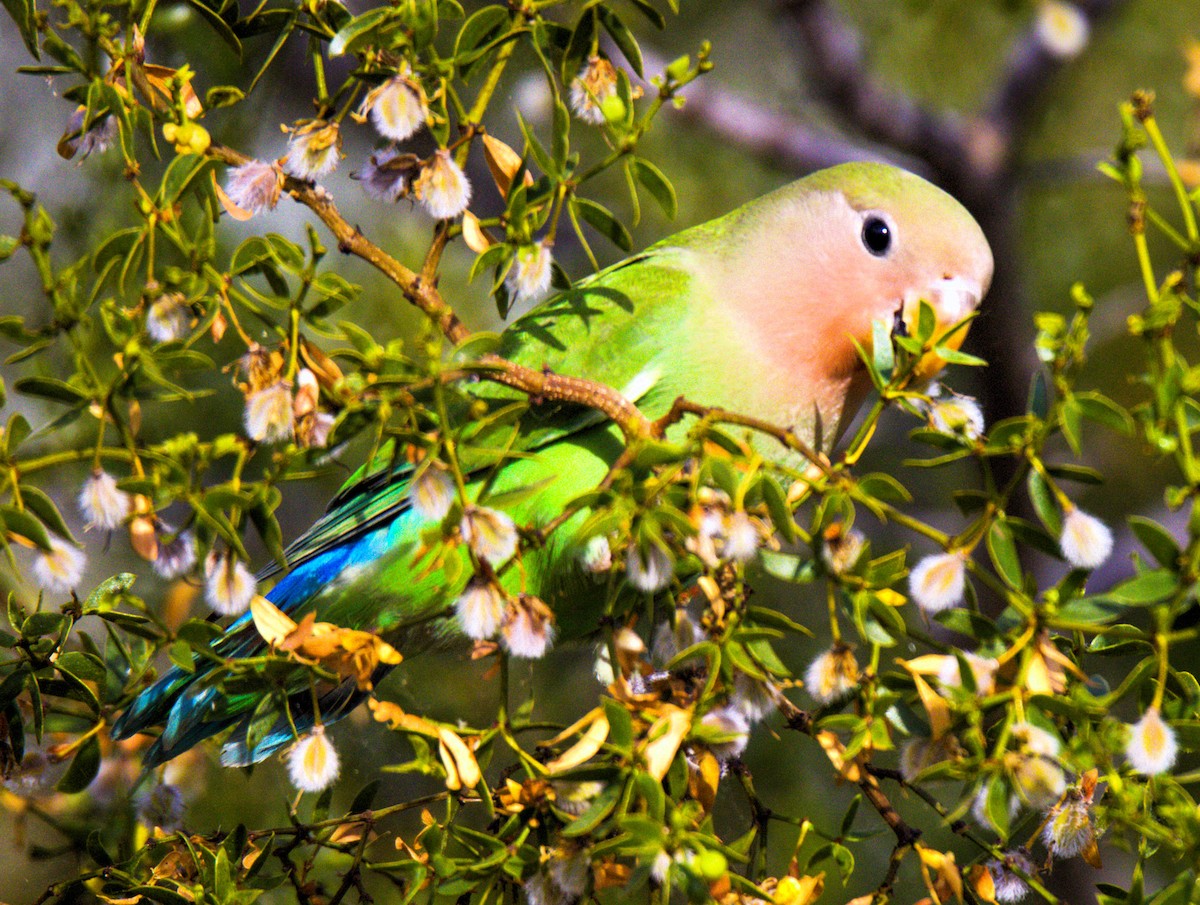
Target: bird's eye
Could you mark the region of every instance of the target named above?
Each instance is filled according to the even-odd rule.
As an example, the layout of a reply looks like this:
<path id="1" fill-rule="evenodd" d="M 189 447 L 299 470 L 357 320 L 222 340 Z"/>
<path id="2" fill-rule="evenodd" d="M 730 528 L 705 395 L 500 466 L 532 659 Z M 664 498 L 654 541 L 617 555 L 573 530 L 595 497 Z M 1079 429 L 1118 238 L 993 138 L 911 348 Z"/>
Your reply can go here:
<path id="1" fill-rule="evenodd" d="M 867 250 L 873 255 L 878 257 L 886 255 L 892 245 L 892 230 L 886 221 L 877 216 L 870 216 L 865 220 L 862 231 L 862 241 Z"/>

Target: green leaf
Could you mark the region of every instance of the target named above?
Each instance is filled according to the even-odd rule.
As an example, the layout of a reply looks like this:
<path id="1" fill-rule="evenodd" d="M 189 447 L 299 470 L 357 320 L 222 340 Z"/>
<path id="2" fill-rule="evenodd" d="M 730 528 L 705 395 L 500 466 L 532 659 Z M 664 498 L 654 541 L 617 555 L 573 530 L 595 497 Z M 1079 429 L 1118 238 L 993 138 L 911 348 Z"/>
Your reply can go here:
<path id="1" fill-rule="evenodd" d="M 84 613 L 100 613 L 110 611 L 118 604 L 135 582 L 136 576 L 131 573 L 121 573 L 107 579 L 95 588 L 89 595 L 86 601 L 84 609 Z"/>
<path id="2" fill-rule="evenodd" d="M 640 78 L 644 78 L 644 66 L 641 52 L 633 33 L 623 22 L 615 12 L 605 5 L 596 7 L 600 22 L 611 37 L 633 70 Z"/>
<path id="3" fill-rule="evenodd" d="M 459 70 L 459 77 L 465 80 L 470 77 L 476 65 L 484 58 L 485 53 L 481 51 L 494 41 L 509 26 L 510 16 L 508 9 L 499 5 L 489 5 L 478 10 L 465 21 L 457 34 L 454 50 L 454 61 Z"/>
<path id="4" fill-rule="evenodd" d="M 1052 536 L 1057 537 L 1061 535 L 1062 531 L 1061 513 L 1054 495 L 1044 478 L 1035 469 L 1028 472 L 1027 487 L 1030 500 L 1035 512 L 1047 530 Z"/>
<path id="5" fill-rule="evenodd" d="M 17 380 L 14 384 L 14 388 L 17 392 L 30 396 L 44 398 L 73 405 L 79 405 L 89 401 L 89 395 L 67 382 L 55 378 L 43 377 L 27 377 Z"/>
<path id="6" fill-rule="evenodd" d="M 327 52 L 331 58 L 354 50 L 360 44 L 368 43 L 373 36 L 369 33 L 392 18 L 397 12 L 395 8 L 390 6 L 382 6 L 370 10 L 352 19 L 341 28 L 330 42 Z"/>
<path id="7" fill-rule="evenodd" d="M 553 159 L 535 133 L 518 111 L 517 115 L 518 125 L 526 143 L 527 151 L 527 156 L 531 155 L 543 172 L 549 175 L 556 176 L 558 172 Z M 522 212 L 516 210 L 518 203 L 518 195 L 523 191 L 523 185 L 515 184 L 510 201 L 510 209 L 509 214 L 516 219 L 520 219 L 518 214 Z"/>
<path id="8" fill-rule="evenodd" d="M 1178 570 L 1181 554 L 1181 550 L 1174 538 L 1166 528 L 1151 519 L 1140 516 L 1129 516 L 1128 522 L 1133 532 L 1162 568 Z"/>
<path id="9" fill-rule="evenodd" d="M 1020 589 L 1022 580 L 1022 570 L 1020 560 L 1011 529 L 1005 520 L 1000 519 L 993 523 L 987 535 L 987 547 L 992 561 L 999 575 L 1013 588 Z"/>
<path id="10" fill-rule="evenodd" d="M 201 17 L 237 56 L 240 61 L 242 57 L 242 44 L 228 23 L 213 9 L 201 0 L 186 0 L 199 13 Z M 236 4 L 233 9 L 236 11 Z"/>
<path id="11" fill-rule="evenodd" d="M 1083 417 L 1107 427 L 1126 436 L 1132 436 L 1134 429 L 1133 420 L 1128 411 L 1105 395 L 1096 391 L 1088 391 L 1074 394 L 1074 399 Z"/>
<path id="12" fill-rule="evenodd" d="M 1109 590 L 1100 597 L 1125 606 L 1144 606 L 1158 603 L 1172 596 L 1179 588 L 1177 575 L 1169 569 L 1157 569 L 1141 573 Z"/>
<path id="13" fill-rule="evenodd" d="M 88 71 L 88 67 L 73 47 L 65 42 L 56 32 L 48 30 L 43 32 L 42 49 L 63 64 L 78 73 L 86 75 Z"/>
<path id="14" fill-rule="evenodd" d="M 1108 656 L 1121 656 L 1135 653 L 1142 654 L 1153 650 L 1153 646 L 1147 640 L 1125 637 L 1127 634 L 1141 631 L 1134 626 L 1126 624 L 1119 624 L 1112 627 L 1114 631 L 1119 631 L 1119 635 L 1101 634 L 1093 638 L 1087 649 L 1090 652 Z"/>
<path id="15" fill-rule="evenodd" d="M 598 203 L 579 197 L 573 197 L 570 203 L 572 207 L 582 219 L 611 241 L 623 251 L 630 252 L 633 246 L 633 240 L 627 229 L 616 219 L 612 213 Z"/>
<path id="16" fill-rule="evenodd" d="M 19 33 L 29 53 L 36 59 L 41 59 L 36 39 L 37 29 L 37 14 L 35 0 L 3 0 L 4 7 L 16 25 Z"/>
<path id="17" fill-rule="evenodd" d="M 0 506 L 0 526 L 31 541 L 43 551 L 50 551 L 50 538 L 43 524 L 30 513 L 11 506 Z"/>
<path id="18" fill-rule="evenodd" d="M 27 509 L 51 530 L 60 536 L 73 541 L 75 540 L 56 505 L 47 494 L 38 488 L 23 484 L 19 486 L 21 498 Z"/>
<path id="19" fill-rule="evenodd" d="M 566 51 L 563 56 L 562 71 L 561 75 L 563 84 L 569 86 L 577 77 L 586 60 L 592 51 L 597 28 L 597 16 L 595 6 L 589 6 L 582 13 L 573 31 Z"/>
<path id="20" fill-rule="evenodd" d="M 88 787 L 98 772 L 101 759 L 101 752 L 97 734 L 93 734 L 80 746 L 67 771 L 56 785 L 57 791 L 68 794 L 80 792 Z"/>
<path id="21" fill-rule="evenodd" d="M 623 784 L 618 782 L 611 782 L 604 787 L 582 814 L 562 830 L 562 835 L 568 837 L 576 837 L 588 834 L 594 830 L 612 813 L 623 793 Z"/>
<path id="22" fill-rule="evenodd" d="M 55 668 L 61 671 L 69 673 L 74 677 L 82 681 L 90 681 L 101 683 L 106 679 L 107 670 L 102 660 L 95 655 L 79 651 L 69 651 L 61 654 L 55 662 Z"/>
<path id="23" fill-rule="evenodd" d="M 797 538 L 796 528 L 792 513 L 787 501 L 785 492 L 772 475 L 762 475 L 757 484 L 757 488 L 761 493 L 768 509 L 772 523 L 781 536 L 789 543 L 794 543 Z"/>
<path id="24" fill-rule="evenodd" d="M 678 208 L 676 192 L 672 184 L 656 165 L 645 159 L 635 157 L 630 160 L 629 165 L 636 179 L 651 195 L 657 202 L 667 218 L 673 220 L 677 215 Z"/>

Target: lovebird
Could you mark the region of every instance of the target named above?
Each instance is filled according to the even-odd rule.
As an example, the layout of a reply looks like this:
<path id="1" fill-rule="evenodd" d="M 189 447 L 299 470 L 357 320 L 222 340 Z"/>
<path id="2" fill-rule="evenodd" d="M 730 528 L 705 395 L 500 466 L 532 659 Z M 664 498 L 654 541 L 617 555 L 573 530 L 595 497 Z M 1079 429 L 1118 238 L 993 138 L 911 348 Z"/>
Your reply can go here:
<path id="1" fill-rule="evenodd" d="M 526 366 L 598 381 L 621 390 L 650 418 L 661 416 L 679 396 L 790 428 L 814 449 L 829 452 L 872 388 L 857 346 L 870 350 L 875 322 L 914 324 L 921 299 L 930 304 L 942 330 L 974 313 L 990 284 L 994 259 L 982 230 L 965 208 L 947 193 L 913 174 L 888 165 L 854 162 L 818 171 L 713 221 L 683 231 L 551 298 L 513 322 L 502 334 L 497 354 Z M 327 513 L 287 550 L 289 567 L 265 596 L 298 623 L 310 611 L 321 621 L 378 634 L 403 646 L 404 628 L 428 614 L 451 613 L 479 560 L 477 552 L 460 575 L 421 567 L 422 536 L 434 524 L 409 492 L 414 470 L 388 460 L 358 473 L 332 502 Z M 118 739 L 161 725 L 162 732 L 144 758 L 149 768 L 232 726 L 221 753 L 225 765 L 252 764 L 281 749 L 318 722 L 327 724 L 357 706 L 364 694 L 353 679 L 312 692 L 306 672 L 288 687 L 290 720 L 281 712 L 268 732 L 247 732 L 262 694 L 227 692 L 207 657 L 188 672 L 174 667 L 141 693 L 113 727 Z M 573 499 L 597 486 L 625 446 L 619 429 L 592 410 L 577 405 L 529 405 L 509 454 L 467 473 L 463 506 L 468 514 L 486 487 L 486 499 L 513 500 L 503 507 L 515 525 L 533 529 L 550 521 Z M 537 595 L 553 610 L 561 638 L 580 637 L 596 630 L 597 611 L 580 603 L 598 584 L 582 567 L 580 542 L 569 528 L 551 533 L 544 545 L 518 553 L 520 588 Z M 228 628 L 214 650 L 224 659 L 260 652 L 267 646 L 246 614 Z M 482 382 L 477 393 L 512 404 L 520 394 Z M 480 516 L 475 531 L 503 530 Z M 941 361 L 919 363 L 931 377 Z M 466 634 L 488 634 L 476 624 Z M 946 344 L 961 342 L 961 329 Z"/>

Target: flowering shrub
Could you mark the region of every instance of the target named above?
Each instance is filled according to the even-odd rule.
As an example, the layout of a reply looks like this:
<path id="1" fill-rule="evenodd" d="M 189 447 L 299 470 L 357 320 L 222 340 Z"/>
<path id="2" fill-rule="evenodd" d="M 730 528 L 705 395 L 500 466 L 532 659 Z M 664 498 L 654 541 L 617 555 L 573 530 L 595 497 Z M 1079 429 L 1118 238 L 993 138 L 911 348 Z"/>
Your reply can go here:
<path id="1" fill-rule="evenodd" d="M 1105 901 L 1191 901 L 1194 872 L 1147 894 L 1143 862 L 1159 851 L 1174 865 L 1195 865 L 1200 835 L 1190 775 L 1172 771 L 1200 745 L 1200 686 L 1179 655 L 1193 639 L 1200 547 L 1197 376 L 1176 339 L 1196 326 L 1197 211 L 1158 132 L 1148 97 L 1133 99 L 1109 174 L 1127 193 L 1147 304 L 1128 324 L 1147 354 L 1129 370 L 1142 397 L 1130 410 L 1077 383 L 1094 302 L 1077 286 L 1072 316 L 1038 315 L 1041 363 L 1026 414 L 986 427 L 974 401 L 923 383 L 913 369 L 931 350 L 954 367 L 981 363 L 947 346 L 924 315 L 908 337 L 883 324 L 863 360 L 878 393 L 856 432 L 831 461 L 784 429 L 684 400 L 650 426 L 614 388 L 563 382 L 496 357 L 494 339 L 467 333 L 439 276 L 447 244 L 466 243 L 502 314 L 567 282 L 552 253 L 559 228 L 630 251 L 629 230 L 590 194 L 600 173 L 623 172 L 634 204 L 647 195 L 673 215 L 675 191 L 638 144 L 662 108 L 709 67 L 707 47 L 636 87 L 644 62 L 625 14 L 665 24 L 654 5 L 490 4 L 466 16 L 455 1 L 398 3 L 355 14 L 336 0 L 294 7 L 196 6 L 215 34 L 237 49 L 254 36 L 274 37 L 265 69 L 288 42 L 305 37 L 316 76 L 315 116 L 291 123 L 278 160 L 228 147 L 204 122 L 243 99 L 243 87 L 215 86 L 199 99 L 192 68 L 161 65 L 148 8 L 60 3 L 51 17 L 30 3 L 5 3 L 37 65 L 76 105 L 59 149 L 65 158 L 120 154 L 138 216 L 73 264 L 56 260 L 52 217 L 25 188 L 0 182 L 24 219 L 17 235 L 0 237 L 0 259 L 26 254 L 42 278 L 43 309 L 0 317 L 0 333 L 16 346 L 14 392 L 49 403 L 72 433 L 35 442 L 27 417 L 14 410 L 0 435 L 1 536 L 14 576 L 0 646 L 0 763 L 4 805 L 55 830 L 80 866 L 42 898 L 94 895 L 108 902 L 247 902 L 281 885 L 304 902 L 368 899 L 377 887 L 408 901 L 526 899 L 544 905 L 592 896 L 805 905 L 837 883 L 855 902 L 886 901 L 906 881 L 932 902 L 1054 900 L 1044 881 L 1052 861 L 1080 856 L 1097 868 L 1108 844 L 1134 852 L 1129 890 L 1106 884 Z M 272 572 L 252 574 L 247 539 L 254 536 L 282 568 L 289 560 L 276 514 L 285 490 L 340 457 L 357 459 L 435 527 L 422 538 L 433 571 L 463 590 L 441 607 L 378 634 L 309 613 L 297 621 L 259 594 Z M 185 675 L 205 671 L 207 701 L 258 700 L 228 758 L 237 763 L 275 732 L 296 795 L 286 827 L 199 827 L 186 813 L 191 752 L 139 775 L 145 736 L 114 745 L 108 732 L 167 659 Z M 469 466 L 505 447 L 532 406 L 563 400 L 593 408 L 621 426 L 627 445 L 610 474 L 546 525 L 519 524 L 503 509 L 515 496 L 468 484 Z M 575 722 L 548 726 L 510 684 L 511 659 L 541 659 L 556 641 L 560 614 L 513 586 L 524 556 L 561 530 L 587 539 L 581 567 L 605 594 L 596 646 L 574 641 L 600 681 L 577 694 Z M 1112 529 L 1074 503 L 1070 489 L 1101 477 L 1051 451 L 1109 431 L 1135 436 L 1178 470 L 1166 503 L 1191 514 L 1184 537 L 1141 515 L 1127 521 L 1141 547 L 1123 578 L 1100 587 L 1090 578 L 1114 551 Z M 428 622 L 489 663 L 495 717 L 485 724 L 450 723 L 404 709 L 376 685 Z M 306 248 L 263 229 L 226 252 L 219 216 L 250 221 L 295 203 L 428 317 L 420 334 L 388 345 L 335 314 L 359 291 L 328 265 L 324 234 L 312 226 Z M 402 734 L 414 756 L 390 768 L 426 778 L 425 794 L 384 802 L 374 780 L 335 812 L 332 790 L 342 771 L 327 708 L 293 721 L 295 689 L 347 703 L 365 695 L 374 732 Z M 952 536 L 924 522 L 900 478 L 859 467 L 882 416 L 894 409 L 915 419 L 920 469 L 973 461 L 981 484 L 955 493 L 963 523 Z M 356 170 L 363 190 L 378 202 L 414 201 L 428 218 L 423 258 L 401 262 L 347 221 L 320 180 L 341 166 L 346 132 L 374 129 L 380 142 Z M 843 818 L 773 810 L 770 788 L 756 789 L 741 755 L 771 728 L 805 738 L 797 764 L 811 786 L 858 788 Z M 520 152 L 486 130 L 504 70 L 526 64 L 545 74 L 554 110 L 544 135 L 519 118 Z M 124 572 L 85 588 L 86 556 L 125 543 L 166 581 L 203 586 L 206 607 L 236 623 L 183 615 Z M 147 419 L 213 390 L 202 379 L 222 366 L 245 414 L 241 426 L 161 433 Z M 813 590 L 828 606 L 802 617 L 755 604 L 750 591 L 765 576 Z M 1148 142 L 1176 188 L 1177 213 L 1148 206 L 1138 153 Z M 879 829 L 892 835 L 891 859 L 875 873 L 855 861 L 859 842 Z M 792 669 L 778 649 L 815 631 L 829 644 L 806 668 Z M 1114 687 L 1095 674 L 1099 659 L 1119 652 L 1138 659 Z M 899 525 L 909 546 L 873 549 L 870 521 Z M 606 151 L 594 162 L 571 148 L 578 129 L 598 130 Z M 713 813 L 719 792 L 742 788 L 740 824 Z M 1149 258 L 1148 226 L 1175 247 L 1165 271 Z M 479 380 L 519 391 L 499 410 L 483 403 Z M 464 167 L 473 149 L 486 160 L 492 185 L 473 185 Z M 74 462 L 92 469 L 69 493 L 53 477 Z M 77 540 L 59 508 L 74 501 L 90 532 Z M 416 809 L 422 828 L 399 835 L 389 821 Z M 954 830 L 962 844 L 930 843 L 937 827 Z M 770 828 L 788 836 L 784 855 L 766 845 Z M 472 212 L 487 192 L 500 214 Z M 768 442 L 785 452 L 777 464 L 760 454 Z"/>

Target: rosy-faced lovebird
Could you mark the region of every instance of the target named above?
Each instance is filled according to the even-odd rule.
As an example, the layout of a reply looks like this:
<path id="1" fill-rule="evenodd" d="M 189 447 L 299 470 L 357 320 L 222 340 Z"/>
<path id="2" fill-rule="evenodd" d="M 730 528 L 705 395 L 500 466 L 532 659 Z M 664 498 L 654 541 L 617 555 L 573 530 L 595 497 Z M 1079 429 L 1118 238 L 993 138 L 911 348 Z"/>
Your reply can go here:
<path id="1" fill-rule="evenodd" d="M 813 448 L 829 452 L 871 388 L 859 349 L 870 349 L 877 321 L 915 323 L 921 299 L 929 304 L 943 330 L 973 314 L 990 282 L 994 262 L 984 234 L 969 213 L 951 196 L 915 175 L 881 164 L 855 162 L 816 172 L 709 223 L 687 229 L 547 300 L 511 324 L 501 336 L 498 354 L 528 367 L 590 379 L 624 391 L 649 418 L 661 416 L 678 396 L 791 428 Z M 424 614 L 449 613 L 469 578 L 470 566 L 459 576 L 421 566 L 422 536 L 432 525 L 408 492 L 413 470 L 387 462 L 361 471 L 335 498 L 326 514 L 288 549 L 289 568 L 265 596 L 296 621 L 312 611 L 321 622 L 378 633 L 403 648 L 404 631 Z M 161 725 L 163 731 L 146 755 L 146 765 L 157 764 L 228 728 L 221 761 L 232 766 L 253 763 L 284 747 L 318 720 L 326 724 L 352 709 L 363 697 L 353 679 L 313 692 L 305 676 L 288 685 L 290 720 L 281 713 L 268 731 L 247 732 L 262 695 L 229 691 L 207 657 L 188 673 L 174 667 L 138 697 L 113 728 L 118 738 Z M 591 410 L 567 405 L 530 405 L 508 454 L 466 475 L 464 507 L 473 506 L 480 494 L 501 501 L 516 525 L 535 529 L 556 517 L 570 501 L 599 484 L 624 447 L 621 432 Z M 562 638 L 595 631 L 597 612 L 581 603 L 597 582 L 583 571 L 576 532 L 551 532 L 545 544 L 519 553 L 521 586 L 551 606 Z M 261 653 L 266 643 L 244 615 L 214 647 L 221 658 Z M 506 389 L 480 383 L 484 398 L 503 399 Z"/>

